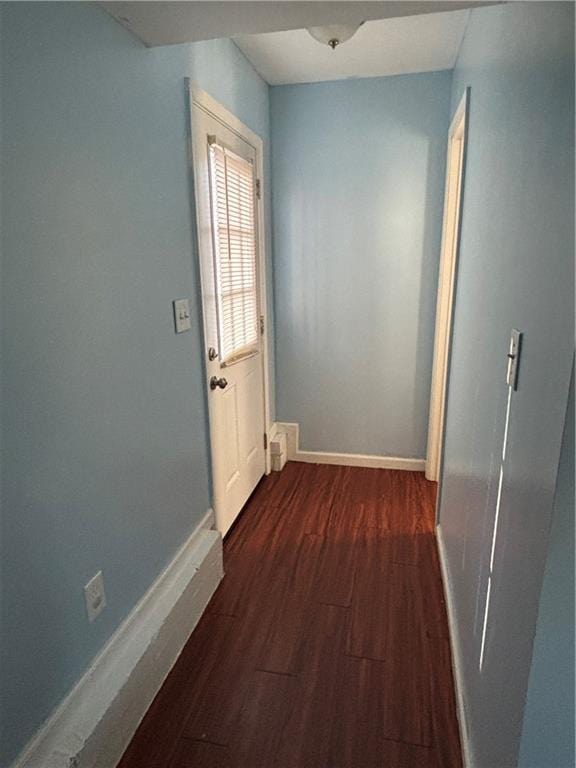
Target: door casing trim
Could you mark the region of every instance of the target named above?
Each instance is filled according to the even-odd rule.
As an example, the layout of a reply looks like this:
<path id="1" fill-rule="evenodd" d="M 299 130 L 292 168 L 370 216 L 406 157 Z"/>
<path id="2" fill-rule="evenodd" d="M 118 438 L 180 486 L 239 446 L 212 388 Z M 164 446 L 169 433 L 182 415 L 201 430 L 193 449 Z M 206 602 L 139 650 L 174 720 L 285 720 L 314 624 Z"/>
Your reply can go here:
<path id="1" fill-rule="evenodd" d="M 448 396 L 448 382 L 451 356 L 455 301 L 462 228 L 469 114 L 470 86 L 464 92 L 457 107 L 449 127 L 446 160 L 446 174 L 440 259 L 431 389 L 425 474 L 428 480 L 439 481 L 441 476 L 446 424 L 446 407 Z M 462 152 L 459 173 L 460 190 L 450 206 L 450 162 L 454 142 L 459 137 L 462 143 Z M 448 224 L 454 214 L 457 218 L 452 253 L 449 253 Z M 444 322 L 442 308 L 446 310 Z"/>

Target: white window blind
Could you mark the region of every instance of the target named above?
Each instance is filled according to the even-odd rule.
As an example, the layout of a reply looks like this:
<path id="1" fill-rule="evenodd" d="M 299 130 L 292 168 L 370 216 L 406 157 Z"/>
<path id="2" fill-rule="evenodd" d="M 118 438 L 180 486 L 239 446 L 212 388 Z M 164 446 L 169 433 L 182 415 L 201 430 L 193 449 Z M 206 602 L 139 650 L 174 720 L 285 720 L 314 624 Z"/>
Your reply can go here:
<path id="1" fill-rule="evenodd" d="M 209 148 L 211 185 L 211 196 L 220 357 L 222 362 L 227 362 L 256 350 L 258 346 L 258 304 L 256 274 L 255 182 L 253 164 L 212 141 Z"/>

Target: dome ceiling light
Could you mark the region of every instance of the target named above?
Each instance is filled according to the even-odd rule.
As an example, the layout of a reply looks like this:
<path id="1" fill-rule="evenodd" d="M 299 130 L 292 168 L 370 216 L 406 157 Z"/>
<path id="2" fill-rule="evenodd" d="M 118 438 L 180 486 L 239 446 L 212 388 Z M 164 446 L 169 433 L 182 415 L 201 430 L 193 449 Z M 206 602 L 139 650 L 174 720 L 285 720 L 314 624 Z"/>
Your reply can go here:
<path id="1" fill-rule="evenodd" d="M 338 24 L 332 25 L 314 27 L 308 28 L 309 34 L 320 43 L 328 45 L 333 50 L 339 45 L 350 39 L 364 22 L 364 21 L 357 24 L 339 25 Z"/>

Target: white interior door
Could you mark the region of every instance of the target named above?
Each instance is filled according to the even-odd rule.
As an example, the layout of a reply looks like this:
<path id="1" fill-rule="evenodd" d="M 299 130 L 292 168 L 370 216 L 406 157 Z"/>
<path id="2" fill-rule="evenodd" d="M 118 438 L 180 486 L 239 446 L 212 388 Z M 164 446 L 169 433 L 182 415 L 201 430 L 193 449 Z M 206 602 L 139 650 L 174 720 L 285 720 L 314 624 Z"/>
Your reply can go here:
<path id="1" fill-rule="evenodd" d="M 192 106 L 195 186 L 202 286 L 205 339 L 205 359 L 208 390 L 215 516 L 218 529 L 225 534 L 266 470 L 263 341 L 261 325 L 260 266 L 256 175 L 257 149 L 236 131 L 195 102 Z"/>

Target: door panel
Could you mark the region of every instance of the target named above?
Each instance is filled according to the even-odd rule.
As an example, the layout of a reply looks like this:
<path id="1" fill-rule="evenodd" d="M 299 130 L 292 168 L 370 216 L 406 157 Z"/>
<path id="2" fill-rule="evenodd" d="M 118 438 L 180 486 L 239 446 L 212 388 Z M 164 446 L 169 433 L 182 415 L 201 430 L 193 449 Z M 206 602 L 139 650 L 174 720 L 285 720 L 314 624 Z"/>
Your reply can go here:
<path id="1" fill-rule="evenodd" d="M 240 456 L 237 436 L 238 434 L 238 422 L 237 389 L 236 385 L 229 385 L 229 387 L 222 395 L 221 409 L 224 417 L 223 432 L 231 437 L 224 442 L 222 456 L 224 467 L 224 480 L 226 484 L 226 492 L 230 491 L 234 482 L 237 482 L 240 476 Z"/>

